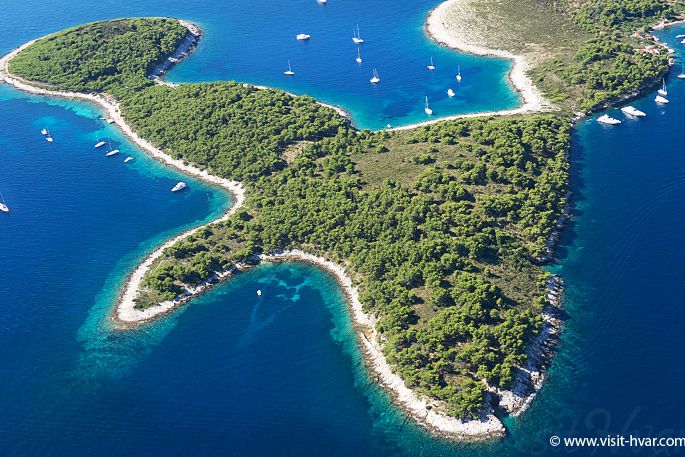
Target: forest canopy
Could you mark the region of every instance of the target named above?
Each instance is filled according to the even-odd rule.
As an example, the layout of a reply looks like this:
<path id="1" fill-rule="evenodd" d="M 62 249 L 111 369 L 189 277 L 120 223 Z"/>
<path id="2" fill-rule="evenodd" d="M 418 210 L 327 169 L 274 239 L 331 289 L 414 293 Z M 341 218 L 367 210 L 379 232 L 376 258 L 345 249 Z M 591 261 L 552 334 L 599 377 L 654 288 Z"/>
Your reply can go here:
<path id="1" fill-rule="evenodd" d="M 165 250 L 149 271 L 136 303 L 139 308 L 153 307 L 235 264 L 254 263 L 256 254 L 296 247 L 343 264 L 358 285 L 363 308 L 378 317 L 377 329 L 388 360 L 407 385 L 443 402 L 446 411 L 460 418 L 475 417 L 485 404 L 487 389 L 510 386 L 518 368 L 526 362 L 528 343 L 540 332 L 548 276 L 536 262 L 547 254 L 548 241 L 567 203 L 570 128 L 563 116 L 547 115 L 501 118 L 479 118 L 447 121 L 402 132 L 357 131 L 340 115 L 307 97 L 295 97 L 281 91 L 228 82 L 190 84 L 173 87 L 154 85 L 145 75 L 184 35 L 170 20 L 139 19 L 90 24 L 43 39 L 19 55 L 10 68 L 24 78 L 50 83 L 54 89 L 105 91 L 119 100 L 126 120 L 141 135 L 170 154 L 217 175 L 243 181 L 248 194 L 244 206 L 226 221 L 210 225 Z M 104 56 L 93 48 L 96 40 L 100 48 L 121 52 L 116 56 Z M 121 49 L 134 40 L 136 52 Z"/>

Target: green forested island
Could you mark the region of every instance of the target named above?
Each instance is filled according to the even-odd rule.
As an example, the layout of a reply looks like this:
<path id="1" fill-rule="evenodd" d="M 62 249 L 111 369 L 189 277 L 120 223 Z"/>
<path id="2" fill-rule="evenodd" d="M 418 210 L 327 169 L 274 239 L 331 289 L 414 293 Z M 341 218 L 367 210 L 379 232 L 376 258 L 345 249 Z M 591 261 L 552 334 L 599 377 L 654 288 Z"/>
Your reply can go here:
<path id="1" fill-rule="evenodd" d="M 635 50 L 631 36 L 637 27 L 677 13 L 676 5 L 646 0 L 591 0 L 574 7 L 552 1 L 573 24 L 582 43 L 566 61 L 561 52 L 533 69 L 544 92 L 563 107 L 558 113 L 504 118 L 476 118 L 446 121 L 401 132 L 358 131 L 333 110 L 317 104 L 313 99 L 231 82 L 185 84 L 178 87 L 155 85 L 146 75 L 183 41 L 188 31 L 173 19 L 123 19 L 83 25 L 40 40 L 11 60 L 10 72 L 49 88 L 110 94 L 120 103 L 125 119 L 135 131 L 168 153 L 220 177 L 243 181 L 247 192 L 246 204 L 225 222 L 212 224 L 166 250 L 146 277 L 136 305 L 141 308 L 153 307 L 237 263 L 254 264 L 257 254 L 294 248 L 321 255 L 344 265 L 360 288 L 360 299 L 366 311 L 379 317 L 377 327 L 387 359 L 409 387 L 445 402 L 445 412 L 460 418 L 476 417 L 483 408 L 488 387 L 510 387 L 517 368 L 526 363 L 526 348 L 541 329 L 548 274 L 538 265 L 567 203 L 569 168 L 566 158 L 570 147 L 570 111 L 607 104 L 659 79 L 667 71 L 668 56 Z"/>

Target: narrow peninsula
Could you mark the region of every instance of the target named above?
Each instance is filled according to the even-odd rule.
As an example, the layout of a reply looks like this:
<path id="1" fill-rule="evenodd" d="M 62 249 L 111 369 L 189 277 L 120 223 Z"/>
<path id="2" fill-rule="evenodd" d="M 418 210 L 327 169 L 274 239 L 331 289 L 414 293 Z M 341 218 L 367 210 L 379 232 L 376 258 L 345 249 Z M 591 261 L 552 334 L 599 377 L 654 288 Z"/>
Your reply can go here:
<path id="1" fill-rule="evenodd" d="M 669 69 L 669 53 L 646 32 L 648 24 L 677 17 L 678 5 L 652 0 L 567 2 L 522 0 L 448 0 L 429 15 L 426 31 L 437 41 L 471 53 L 504 55 L 517 61 L 510 77 L 524 104 L 516 111 L 463 116 L 395 131 L 359 131 L 339 112 L 308 97 L 236 82 L 169 84 L 162 81 L 163 72 L 193 49 L 202 31 L 187 22 L 164 18 L 119 19 L 86 24 L 30 42 L 0 59 L 0 78 L 20 89 L 45 95 L 78 98 L 97 103 L 136 144 L 162 162 L 229 190 L 234 195 L 233 208 L 220 219 L 177 236 L 154 251 L 131 273 L 112 313 L 115 326 L 132 327 L 171 311 L 221 281 L 262 261 L 310 261 L 333 273 L 346 293 L 368 370 L 414 420 L 441 436 L 472 441 L 502 436 L 506 431 L 497 416 L 521 413 L 540 386 L 547 353 L 558 329 L 559 281 L 540 266 L 552 258 L 556 236 L 569 208 L 569 155 L 573 112 L 587 112 L 633 97 L 655 84 Z M 543 19 L 557 21 L 559 31 L 543 35 L 532 32 Z"/>

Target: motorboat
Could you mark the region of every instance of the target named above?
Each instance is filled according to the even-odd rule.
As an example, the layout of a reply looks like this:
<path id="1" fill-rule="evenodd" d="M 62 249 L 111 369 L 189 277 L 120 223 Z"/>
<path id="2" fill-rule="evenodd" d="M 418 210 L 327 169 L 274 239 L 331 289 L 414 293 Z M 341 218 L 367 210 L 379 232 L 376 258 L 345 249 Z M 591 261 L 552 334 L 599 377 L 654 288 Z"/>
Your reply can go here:
<path id="1" fill-rule="evenodd" d="M 621 110 L 624 114 L 634 117 L 646 117 L 646 113 L 643 113 L 645 112 L 639 110 L 632 106 L 628 106 L 621 108 Z"/>
<path id="2" fill-rule="evenodd" d="M 621 124 L 621 121 L 617 119 L 613 118 L 606 114 L 605 114 L 597 118 L 597 122 L 607 125 L 617 125 Z"/>
<path id="3" fill-rule="evenodd" d="M 173 192 L 178 192 L 188 187 L 186 183 L 184 182 L 179 182 L 170 190 Z"/>

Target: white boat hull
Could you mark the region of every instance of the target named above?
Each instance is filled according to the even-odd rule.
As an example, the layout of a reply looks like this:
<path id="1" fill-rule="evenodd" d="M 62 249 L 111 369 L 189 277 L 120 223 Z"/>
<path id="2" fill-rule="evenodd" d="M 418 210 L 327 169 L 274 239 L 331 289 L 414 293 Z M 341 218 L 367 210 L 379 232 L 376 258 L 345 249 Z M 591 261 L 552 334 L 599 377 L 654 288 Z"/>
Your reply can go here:
<path id="1" fill-rule="evenodd" d="M 0 203 L 0 211 L 5 213 L 9 213 L 10 211 L 8 207 L 4 204 Z"/>
<path id="2" fill-rule="evenodd" d="M 646 113 L 642 111 L 638 110 L 631 106 L 626 107 L 620 109 L 625 114 L 629 116 L 636 117 L 646 117 Z"/>
<path id="3" fill-rule="evenodd" d="M 178 192 L 186 188 L 187 188 L 187 184 L 183 182 L 179 182 L 170 190 L 173 192 Z"/>
<path id="4" fill-rule="evenodd" d="M 598 118 L 597 117 L 597 122 L 606 125 L 617 125 L 621 124 L 621 121 L 617 119 L 611 117 L 607 115 L 603 115 Z"/>

